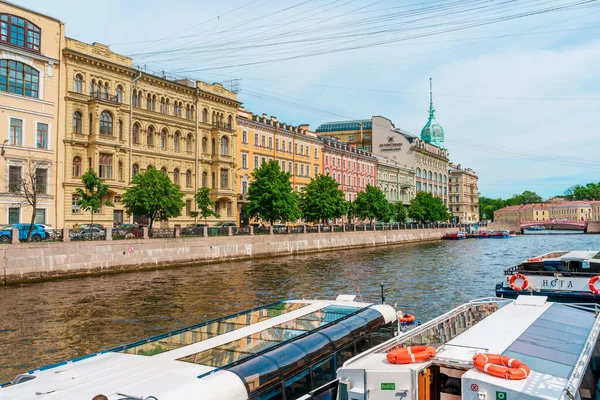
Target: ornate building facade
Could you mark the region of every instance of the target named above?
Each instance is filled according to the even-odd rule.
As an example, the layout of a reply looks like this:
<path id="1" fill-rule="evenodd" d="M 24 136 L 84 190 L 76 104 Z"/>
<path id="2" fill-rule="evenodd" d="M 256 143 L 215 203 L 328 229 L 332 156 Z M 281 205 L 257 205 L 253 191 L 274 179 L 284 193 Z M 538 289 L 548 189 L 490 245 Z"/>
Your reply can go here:
<path id="1" fill-rule="evenodd" d="M 463 169 L 460 163 L 456 166 L 451 163 L 449 167 L 449 177 L 450 181 L 448 186 L 449 198 L 449 210 L 459 223 L 479 223 L 479 204 L 478 177 L 474 170 L 468 168 Z"/>
<path id="2" fill-rule="evenodd" d="M 407 208 L 410 204 L 410 202 L 415 195 L 414 186 L 415 188 L 415 173 L 413 169 L 405 167 L 396 161 L 380 156 L 376 156 L 377 162 L 377 186 L 385 195 L 388 201 L 393 203 L 398 202 L 402 202 Z"/>
<path id="3" fill-rule="evenodd" d="M 245 204 L 252 173 L 264 163 L 274 160 L 278 162 L 282 170 L 290 173 L 292 186 L 298 193 L 321 171 L 322 159 L 322 143 L 314 132 L 311 132 L 308 125 L 293 126 L 278 121 L 276 117 L 272 116 L 268 118 L 266 114 L 256 115 L 240 107 L 237 114 L 237 186 L 240 210 Z M 240 224 L 249 222 L 240 220 Z"/>
<path id="4" fill-rule="evenodd" d="M 81 176 L 90 168 L 94 169 L 110 188 L 109 199 L 115 207 L 104 207 L 93 219 L 99 223 L 110 225 L 131 221 L 124 211 L 121 197 L 132 177 L 153 167 L 167 174 L 173 182 L 181 187 L 186 205 L 181 217 L 160 223 L 167 227 L 169 223 L 182 225 L 196 222 L 192 214 L 196 208 L 194 195 L 201 186 L 211 188 L 211 199 L 216 202 L 215 210 L 221 215 L 220 221 L 237 221 L 235 169 L 236 139 L 236 110 L 240 104 L 235 93 L 226 90 L 220 84 L 186 81 L 174 81 L 142 72 L 132 67 L 132 60 L 111 51 L 109 47 L 98 43 L 88 44 L 68 38 L 63 53 L 66 72 L 66 82 L 64 178 L 64 226 L 68 227 L 90 221 L 90 216 L 78 209 L 75 188 L 82 187 Z M 132 216 L 135 221 L 145 223 L 141 217 Z"/>
<path id="5" fill-rule="evenodd" d="M 64 71 L 60 63 L 62 49 L 64 45 L 64 24 L 58 20 L 12 4 L 0 1 L 0 141 L 2 145 L 0 164 L 0 220 L 3 224 L 30 223 L 32 218 L 38 223 L 62 227 L 62 210 L 55 205 L 63 203 L 62 189 L 59 183 L 63 165 L 63 142 L 60 110 L 64 109 L 61 93 L 61 86 L 64 81 Z M 32 195 L 36 199 L 33 207 Z"/>
<path id="6" fill-rule="evenodd" d="M 323 144 L 323 166 L 322 173 L 333 177 L 338 182 L 340 190 L 344 192 L 346 201 L 355 201 L 358 193 L 365 190 L 367 185 L 376 186 L 376 173 L 377 161 L 375 157 L 371 154 L 334 138 L 326 137 L 321 137 Z"/>

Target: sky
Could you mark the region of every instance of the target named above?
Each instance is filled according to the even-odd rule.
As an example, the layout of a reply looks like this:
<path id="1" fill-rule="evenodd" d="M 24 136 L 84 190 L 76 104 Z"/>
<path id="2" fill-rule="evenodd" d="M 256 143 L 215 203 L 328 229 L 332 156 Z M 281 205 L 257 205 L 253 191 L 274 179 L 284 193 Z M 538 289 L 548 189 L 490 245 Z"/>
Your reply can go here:
<path id="1" fill-rule="evenodd" d="M 418 136 L 428 118 L 430 76 L 433 80 L 436 119 L 444 128 L 451 161 L 478 172 L 480 192 L 485 197 L 507 197 L 531 189 L 545 198 L 562 193 L 570 186 L 600 181 L 600 132 L 598 120 L 600 99 L 600 0 L 227 0 L 219 2 L 200 0 L 181 0 L 172 4 L 154 0 L 103 0 L 101 10 L 86 12 L 88 2 L 68 0 L 19 0 L 19 4 L 62 20 L 66 25 L 67 36 L 90 43 L 97 42 L 109 45 L 113 51 L 133 57 L 135 65 L 168 77 L 197 79 L 229 85 L 239 84 L 239 98 L 245 108 L 257 114 L 265 113 L 291 125 L 308 123 L 314 131 L 323 122 L 386 116 L 397 126 Z"/>

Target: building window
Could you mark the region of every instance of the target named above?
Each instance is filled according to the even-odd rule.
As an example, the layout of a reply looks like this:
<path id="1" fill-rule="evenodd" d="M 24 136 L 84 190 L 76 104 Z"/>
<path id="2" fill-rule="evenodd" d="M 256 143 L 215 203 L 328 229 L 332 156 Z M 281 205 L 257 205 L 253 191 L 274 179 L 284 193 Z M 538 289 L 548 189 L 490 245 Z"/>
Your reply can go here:
<path id="1" fill-rule="evenodd" d="M 301 165 L 300 168 L 300 176 L 304 176 L 304 165 Z"/>
<path id="2" fill-rule="evenodd" d="M 180 133 L 178 132 L 176 132 L 174 136 L 173 143 L 174 147 L 174 151 L 179 152 L 180 137 Z"/>
<path id="3" fill-rule="evenodd" d="M 41 29 L 37 26 L 25 19 L 13 15 L 5 14 L 0 14 L 0 41 L 24 48 L 32 51 L 39 52 L 40 50 Z"/>
<path id="4" fill-rule="evenodd" d="M 116 89 L 116 100 L 118 103 L 122 103 L 123 101 L 123 89 L 121 85 L 118 85 Z"/>
<path id="5" fill-rule="evenodd" d="M 192 187 L 192 172 L 189 170 L 187 170 L 186 173 L 186 187 Z"/>
<path id="6" fill-rule="evenodd" d="M 73 86 L 74 92 L 78 93 L 82 93 L 83 91 L 83 77 L 79 74 L 77 74 L 74 79 L 74 84 Z"/>
<path id="7" fill-rule="evenodd" d="M 259 146 L 259 137 L 258 133 L 255 133 L 254 138 L 254 144 L 255 146 Z"/>
<path id="8" fill-rule="evenodd" d="M 282 140 L 282 152 L 285 152 L 286 150 L 286 141 L 284 140 Z"/>
<path id="9" fill-rule="evenodd" d="M 187 136 L 186 143 L 186 151 L 188 152 L 192 152 L 193 138 L 192 134 L 190 132 Z"/>
<path id="10" fill-rule="evenodd" d="M 190 200 L 186 200 L 186 215 L 190 216 L 191 215 L 192 205 L 192 201 Z"/>
<path id="11" fill-rule="evenodd" d="M 246 194 L 248 191 L 248 183 L 247 181 L 243 181 L 242 184 L 242 194 Z"/>
<path id="12" fill-rule="evenodd" d="M 202 112 L 202 122 L 204 123 L 208 123 L 208 111 L 205 107 Z"/>
<path id="13" fill-rule="evenodd" d="M 17 193 L 21 191 L 22 175 L 22 166 L 9 166 L 9 177 L 8 188 L 9 192 Z"/>
<path id="14" fill-rule="evenodd" d="M 132 167 L 132 177 L 134 177 L 139 174 L 139 166 L 136 164 L 135 163 Z"/>
<path id="15" fill-rule="evenodd" d="M 266 137 L 263 135 L 261 138 L 261 145 L 264 149 L 266 146 Z"/>
<path id="16" fill-rule="evenodd" d="M 242 133 L 242 143 L 244 144 L 248 144 L 247 137 L 247 131 L 244 130 Z"/>
<path id="17" fill-rule="evenodd" d="M 111 136 L 113 135 L 113 119 L 111 114 L 107 111 L 103 111 L 100 116 L 100 135 Z"/>
<path id="18" fill-rule="evenodd" d="M 293 163 L 290 161 L 288 164 L 288 172 L 291 173 L 293 168 Z"/>
<path id="19" fill-rule="evenodd" d="M 223 189 L 227 189 L 228 187 L 228 172 L 230 172 L 226 169 L 221 169 L 220 174 L 220 187 Z"/>
<path id="20" fill-rule="evenodd" d="M 146 109 L 148 110 L 152 110 L 152 96 L 149 92 L 146 99 Z"/>
<path id="21" fill-rule="evenodd" d="M 258 156 L 254 156 L 254 169 L 258 169 L 259 167 L 259 158 Z"/>
<path id="22" fill-rule="evenodd" d="M 42 123 L 37 123 L 36 143 L 36 147 L 39 149 L 47 149 L 48 147 L 48 124 Z"/>
<path id="23" fill-rule="evenodd" d="M 314 150 L 314 158 L 317 159 L 318 159 L 318 148 L 315 147 Z"/>
<path id="24" fill-rule="evenodd" d="M 110 154 L 106 154 L 100 153 L 99 160 L 99 177 L 106 179 L 112 179 L 113 174 L 112 173 L 112 168 L 113 156 Z"/>
<path id="25" fill-rule="evenodd" d="M 78 204 L 79 198 L 80 200 L 79 196 L 75 195 L 72 195 L 71 208 L 72 215 L 73 214 L 80 214 L 80 209 Z"/>
<path id="26" fill-rule="evenodd" d="M 161 132 L 160 139 L 160 148 L 162 149 L 166 149 L 167 141 L 167 133 L 165 129 L 164 128 Z"/>
<path id="27" fill-rule="evenodd" d="M 248 158 L 247 160 L 248 155 L 244 153 L 242 153 L 242 169 L 248 169 Z"/>
<path id="28" fill-rule="evenodd" d="M 73 158 L 73 165 L 72 174 L 73 178 L 77 178 L 81 177 L 82 166 L 81 159 L 79 156 L 77 156 Z"/>
<path id="29" fill-rule="evenodd" d="M 271 149 L 273 148 L 273 139 L 270 137 L 269 136 L 268 143 L 268 148 Z"/>
<path id="30" fill-rule="evenodd" d="M 73 115 L 73 132 L 76 133 L 81 134 L 82 132 L 82 114 L 79 112 L 75 112 Z"/>
<path id="31" fill-rule="evenodd" d="M 319 170 L 318 172 L 319 167 L 317 166 L 315 166 L 314 169 L 314 177 L 316 178 L 318 174 Z"/>
<path id="32" fill-rule="evenodd" d="M 136 122 L 133 126 L 132 131 L 132 140 L 134 144 L 139 144 L 140 142 L 139 132 L 140 128 L 138 124 Z"/>
<path id="33" fill-rule="evenodd" d="M 10 127 L 9 138 L 10 140 L 9 144 L 13 146 L 22 146 L 22 134 L 23 122 L 21 119 L 11 118 L 10 121 Z"/>
<path id="34" fill-rule="evenodd" d="M 11 207 L 9 208 L 8 219 L 8 223 L 11 224 L 16 224 L 20 223 L 20 208 L 18 207 Z"/>
<path id="35" fill-rule="evenodd" d="M 48 170 L 45 168 L 37 168 L 35 171 L 35 192 L 39 194 L 46 194 L 47 192 Z"/>
<path id="36" fill-rule="evenodd" d="M 175 168 L 173 174 L 173 181 L 175 185 L 179 185 L 179 176 L 180 174 L 179 169 Z"/>
<path id="37" fill-rule="evenodd" d="M 202 175 L 202 187 L 206 188 L 207 186 L 208 188 L 208 176 L 207 172 L 203 172 Z"/>
<path id="38" fill-rule="evenodd" d="M 456 212 L 459 212 L 460 211 L 460 207 L 456 207 Z"/>
<path id="39" fill-rule="evenodd" d="M 224 136 L 224 137 L 221 138 L 221 155 L 226 156 L 230 155 L 229 154 L 228 149 L 228 138 Z"/>

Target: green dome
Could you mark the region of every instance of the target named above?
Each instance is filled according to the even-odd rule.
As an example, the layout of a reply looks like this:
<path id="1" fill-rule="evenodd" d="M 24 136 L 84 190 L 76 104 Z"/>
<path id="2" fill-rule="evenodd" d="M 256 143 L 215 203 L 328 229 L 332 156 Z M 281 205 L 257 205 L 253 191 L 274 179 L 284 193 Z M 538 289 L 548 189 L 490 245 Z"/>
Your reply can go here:
<path id="1" fill-rule="evenodd" d="M 421 140 L 434 145 L 443 149 L 444 148 L 444 131 L 442 127 L 437 122 L 434 115 L 435 111 L 433 107 L 432 92 L 432 80 L 430 77 L 430 101 L 429 118 L 427 123 L 424 127 L 421 132 Z"/>

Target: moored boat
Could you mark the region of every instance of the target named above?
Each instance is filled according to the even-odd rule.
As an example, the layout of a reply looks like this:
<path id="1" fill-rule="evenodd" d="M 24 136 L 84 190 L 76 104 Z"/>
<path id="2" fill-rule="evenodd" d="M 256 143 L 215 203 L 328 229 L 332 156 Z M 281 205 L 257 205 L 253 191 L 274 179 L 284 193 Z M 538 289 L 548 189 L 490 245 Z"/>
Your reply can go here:
<path id="1" fill-rule="evenodd" d="M 466 232 L 459 231 L 459 232 L 450 233 L 446 233 L 443 238 L 445 240 L 462 240 L 466 239 L 467 235 Z"/>
<path id="2" fill-rule="evenodd" d="M 517 236 L 513 234 L 512 235 L 509 231 L 503 230 L 499 230 L 501 231 L 493 231 L 489 232 L 489 238 L 496 239 L 503 239 Z"/>
<path id="3" fill-rule="evenodd" d="M 110 400 L 130 400 L 153 399 L 165 400 L 196 399 L 200 400 L 253 399 L 297 399 L 333 380 L 336 369 L 353 356 L 393 337 L 405 329 L 399 320 L 406 317 L 388 305 L 367 303 L 354 301 L 355 296 L 342 296 L 334 300 L 290 300 L 272 304 L 174 331 L 76 359 L 41 368 L 19 375 L 12 381 L 0 386 L 0 399 L 21 400 L 37 399 L 60 400 L 92 399 L 95 395 L 104 394 Z"/>
<path id="4" fill-rule="evenodd" d="M 489 232 L 487 231 L 477 231 L 469 234 L 467 234 L 467 238 L 480 239 L 485 239 L 489 238 Z"/>
<path id="5" fill-rule="evenodd" d="M 591 302 L 600 303 L 600 251 L 555 251 L 525 260 L 518 265 L 504 271 L 505 279 L 501 284 L 496 285 L 496 295 L 500 297 L 513 298 L 524 292 L 534 295 L 547 296 L 553 301 L 576 302 Z"/>
<path id="6" fill-rule="evenodd" d="M 598 311 L 593 305 L 573 305 L 548 302 L 545 297 L 519 296 L 516 300 L 498 299 L 479 299 L 463 305 L 412 330 L 352 358 L 338 370 L 338 389 L 336 394 L 338 400 L 389 400 L 393 399 L 414 400 L 509 400 L 513 399 L 536 400 L 593 400 L 600 394 L 600 388 L 597 384 L 600 372 L 597 354 L 600 319 Z"/>

